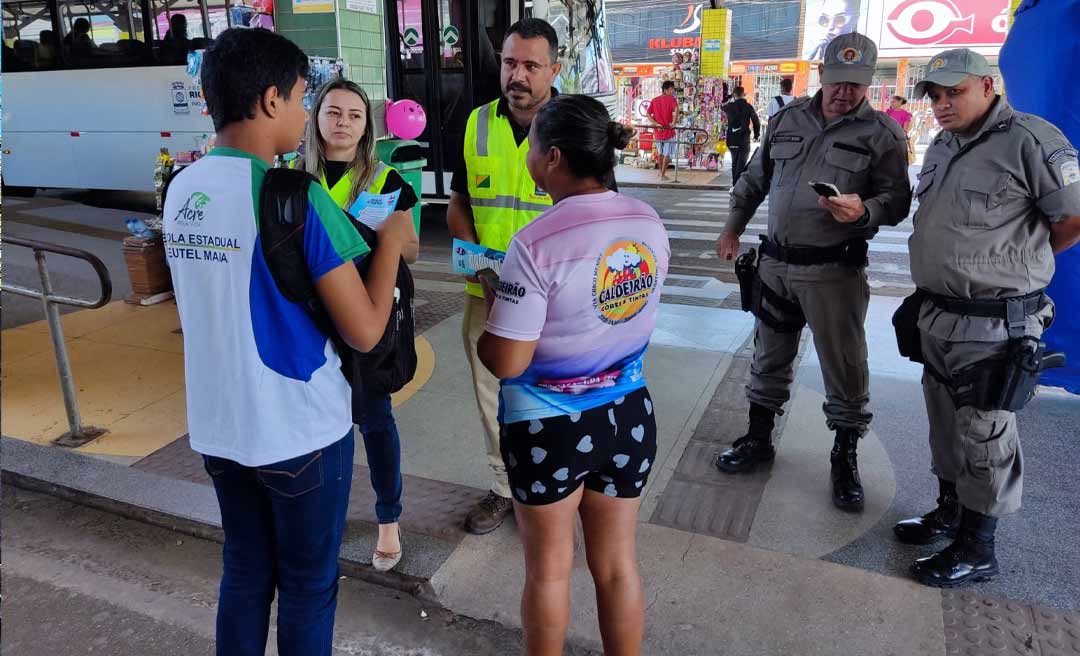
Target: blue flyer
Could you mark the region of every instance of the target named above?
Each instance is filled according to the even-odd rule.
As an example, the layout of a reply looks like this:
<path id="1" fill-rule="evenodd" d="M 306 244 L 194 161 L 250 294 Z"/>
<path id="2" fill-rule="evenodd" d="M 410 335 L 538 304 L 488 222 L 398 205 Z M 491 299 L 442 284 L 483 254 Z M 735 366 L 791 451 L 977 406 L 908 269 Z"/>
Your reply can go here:
<path id="1" fill-rule="evenodd" d="M 378 228 L 395 209 L 400 194 L 400 190 L 385 194 L 371 194 L 367 192 L 362 192 L 350 208 L 349 213 L 362 223 L 374 229 Z"/>
<path id="2" fill-rule="evenodd" d="M 454 272 L 462 275 L 473 276 L 479 271 L 489 267 L 497 274 L 501 274 L 501 267 L 506 255 L 504 252 L 488 248 L 484 246 L 454 238 L 452 248 L 452 260 Z"/>

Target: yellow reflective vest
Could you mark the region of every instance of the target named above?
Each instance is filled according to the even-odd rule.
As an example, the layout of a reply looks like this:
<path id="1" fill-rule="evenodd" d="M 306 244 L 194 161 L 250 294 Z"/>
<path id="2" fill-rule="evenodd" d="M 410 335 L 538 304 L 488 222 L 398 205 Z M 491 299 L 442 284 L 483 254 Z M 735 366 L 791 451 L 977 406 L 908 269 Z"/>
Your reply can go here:
<path id="1" fill-rule="evenodd" d="M 513 236 L 552 205 L 551 196 L 538 188 L 528 172 L 526 161 L 529 145 L 527 137 L 519 146 L 516 142 L 509 117 L 498 115 L 498 100 L 474 109 L 467 122 L 464 146 L 464 156 L 470 201 L 476 232 L 482 246 L 506 252 Z M 470 283 L 465 287 L 468 293 L 477 297 L 483 297 L 480 285 Z"/>
<path id="2" fill-rule="evenodd" d="M 337 205 L 343 209 L 348 210 L 349 196 L 353 184 L 352 169 L 348 169 L 331 189 L 324 173 L 321 177 L 320 182 Z M 380 194 L 390 172 L 396 169 L 378 161 L 376 168 L 376 172 L 372 182 L 366 190 L 370 194 Z M 299 168 L 302 161 L 299 157 L 290 162 L 289 168 Z"/>

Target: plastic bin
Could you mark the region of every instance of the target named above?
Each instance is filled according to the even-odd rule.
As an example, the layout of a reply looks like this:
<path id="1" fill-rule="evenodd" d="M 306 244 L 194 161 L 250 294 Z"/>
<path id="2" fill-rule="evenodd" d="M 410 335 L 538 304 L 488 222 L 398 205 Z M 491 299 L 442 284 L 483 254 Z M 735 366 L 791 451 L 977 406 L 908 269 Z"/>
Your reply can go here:
<path id="1" fill-rule="evenodd" d="M 422 157 L 423 148 L 419 142 L 408 140 L 384 139 L 376 142 L 376 155 L 381 162 L 398 170 L 402 177 L 413 189 L 418 199 L 422 198 L 422 170 L 427 164 L 426 158 Z M 421 203 L 418 202 L 413 208 L 414 226 L 419 236 L 420 229 Z"/>

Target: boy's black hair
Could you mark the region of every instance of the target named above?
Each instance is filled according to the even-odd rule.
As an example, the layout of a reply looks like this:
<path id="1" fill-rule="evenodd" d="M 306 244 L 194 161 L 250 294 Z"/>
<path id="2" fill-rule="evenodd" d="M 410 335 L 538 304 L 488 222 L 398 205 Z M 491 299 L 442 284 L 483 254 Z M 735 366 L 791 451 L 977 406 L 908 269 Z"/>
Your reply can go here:
<path id="1" fill-rule="evenodd" d="M 667 80 L 662 83 L 662 91 L 666 91 L 670 89 L 675 89 L 675 81 Z"/>
<path id="2" fill-rule="evenodd" d="M 308 58 L 301 49 L 285 37 L 261 28 L 232 28 L 225 31 L 215 39 L 204 54 L 201 70 L 201 80 L 208 111 L 218 132 L 233 123 L 255 118 L 254 108 L 268 88 L 275 87 L 282 98 L 288 100 L 297 79 L 307 77 L 309 69 Z"/>
<path id="3" fill-rule="evenodd" d="M 513 34 L 517 34 L 523 39 L 545 38 L 549 45 L 549 52 L 552 66 L 559 61 L 559 49 L 558 36 L 555 30 L 547 21 L 536 18 L 524 18 L 510 26 L 505 35 L 504 40 Z"/>
<path id="4" fill-rule="evenodd" d="M 790 78 L 785 78 L 781 80 L 780 85 L 781 92 L 789 96 L 793 88 L 793 80 Z"/>

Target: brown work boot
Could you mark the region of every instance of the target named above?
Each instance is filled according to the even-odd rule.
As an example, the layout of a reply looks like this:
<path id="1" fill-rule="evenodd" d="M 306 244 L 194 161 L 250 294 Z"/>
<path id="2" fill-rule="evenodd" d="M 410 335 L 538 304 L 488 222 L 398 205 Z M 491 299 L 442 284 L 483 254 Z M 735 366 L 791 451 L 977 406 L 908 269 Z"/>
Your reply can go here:
<path id="1" fill-rule="evenodd" d="M 511 514 L 513 510 L 512 502 L 510 498 L 500 496 L 489 490 L 487 495 L 470 511 L 466 518 L 465 525 L 465 530 L 470 533 L 479 535 L 489 533 L 499 527 L 507 515 Z"/>

